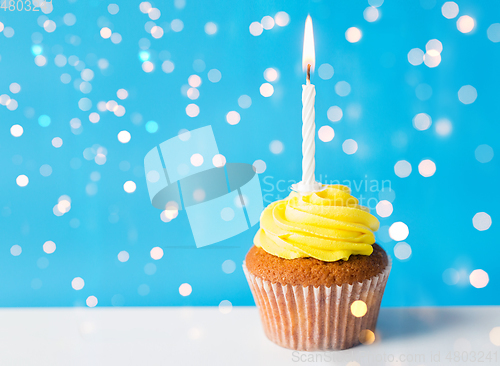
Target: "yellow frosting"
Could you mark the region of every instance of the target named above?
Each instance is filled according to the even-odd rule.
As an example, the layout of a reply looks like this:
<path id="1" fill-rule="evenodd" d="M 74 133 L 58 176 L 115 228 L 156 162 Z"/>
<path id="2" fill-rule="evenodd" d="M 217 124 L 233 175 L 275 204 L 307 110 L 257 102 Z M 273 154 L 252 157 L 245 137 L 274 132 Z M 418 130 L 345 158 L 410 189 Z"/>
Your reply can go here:
<path id="1" fill-rule="evenodd" d="M 266 207 L 261 216 L 260 223 L 261 227 L 254 238 L 254 244 L 269 253 L 287 259 L 293 259 L 303 257 L 310 257 L 329 262 L 340 260 L 348 260 L 350 255 L 370 255 L 373 250 L 372 245 L 375 241 L 374 231 L 378 231 L 379 223 L 376 217 L 370 214 L 368 208 L 358 204 L 358 200 L 352 196 L 348 187 L 341 185 L 331 185 L 319 192 L 304 194 L 293 192 L 286 199 L 275 202 Z"/>

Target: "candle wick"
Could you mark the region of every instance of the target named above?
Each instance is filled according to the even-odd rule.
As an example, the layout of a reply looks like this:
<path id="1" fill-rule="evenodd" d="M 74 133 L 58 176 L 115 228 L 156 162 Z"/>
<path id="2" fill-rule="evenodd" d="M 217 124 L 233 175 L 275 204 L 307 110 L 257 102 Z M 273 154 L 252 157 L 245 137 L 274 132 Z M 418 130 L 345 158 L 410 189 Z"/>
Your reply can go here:
<path id="1" fill-rule="evenodd" d="M 310 82 L 310 73 L 311 65 L 309 64 L 308 63 L 307 68 L 306 81 L 308 85 Z"/>

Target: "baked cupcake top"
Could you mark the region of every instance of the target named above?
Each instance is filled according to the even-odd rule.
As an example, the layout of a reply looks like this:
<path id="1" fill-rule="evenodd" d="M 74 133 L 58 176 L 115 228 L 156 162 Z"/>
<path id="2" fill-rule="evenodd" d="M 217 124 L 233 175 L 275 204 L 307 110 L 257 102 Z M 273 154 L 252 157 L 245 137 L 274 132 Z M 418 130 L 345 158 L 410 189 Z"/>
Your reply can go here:
<path id="1" fill-rule="evenodd" d="M 330 262 L 341 260 L 348 260 L 351 255 L 371 255 L 373 251 L 372 246 L 375 242 L 374 232 L 379 229 L 379 221 L 370 213 L 368 208 L 360 205 L 357 199 L 350 194 L 350 190 L 347 186 L 339 185 L 329 185 L 322 191 L 313 193 L 303 194 L 292 192 L 286 199 L 275 202 L 266 207 L 261 216 L 260 223 L 260 228 L 254 239 L 254 244 L 270 254 L 286 259 L 290 259 L 310 257 L 323 261 Z"/>

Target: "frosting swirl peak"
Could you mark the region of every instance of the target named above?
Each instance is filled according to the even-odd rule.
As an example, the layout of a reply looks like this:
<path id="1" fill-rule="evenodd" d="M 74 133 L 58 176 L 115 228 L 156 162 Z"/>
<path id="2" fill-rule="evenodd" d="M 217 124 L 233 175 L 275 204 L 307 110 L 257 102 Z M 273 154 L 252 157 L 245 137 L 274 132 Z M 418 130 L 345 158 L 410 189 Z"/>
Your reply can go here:
<path id="1" fill-rule="evenodd" d="M 293 192 L 285 199 L 270 204 L 262 213 L 260 223 L 261 227 L 254 238 L 254 244 L 271 254 L 287 259 L 293 259 L 303 257 L 312 257 L 323 261 L 332 262 L 342 259 L 347 261 L 351 255 L 370 255 L 373 250 L 372 245 L 375 241 L 374 231 L 378 230 L 379 222 L 375 216 L 371 215 L 368 208 L 360 205 L 357 199 L 350 194 L 350 190 L 347 186 L 339 185 L 329 185 L 323 191 L 305 194 Z"/>

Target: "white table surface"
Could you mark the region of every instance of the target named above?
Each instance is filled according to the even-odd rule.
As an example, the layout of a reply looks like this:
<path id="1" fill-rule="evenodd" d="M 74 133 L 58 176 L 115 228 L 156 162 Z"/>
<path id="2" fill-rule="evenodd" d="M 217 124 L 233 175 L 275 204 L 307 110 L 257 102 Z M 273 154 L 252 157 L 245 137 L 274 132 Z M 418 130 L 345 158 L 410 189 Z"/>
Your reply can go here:
<path id="1" fill-rule="evenodd" d="M 296 352 L 281 348 L 268 341 L 263 332 L 256 307 L 234 307 L 229 314 L 221 314 L 219 308 L 76 308 L 0 309 L 0 365 L 51 365 L 218 365 L 304 365 L 319 364 L 360 366 L 369 365 L 500 365 L 500 347 L 495 346 L 490 340 L 489 334 L 493 327 L 500 327 L 500 307 L 404 308 L 382 308 L 379 318 L 376 342 L 368 346 L 359 346 L 349 350 L 323 353 Z M 413 362 L 405 362 L 408 358 L 414 358 Z M 484 355 L 479 362 L 480 351 Z"/>

